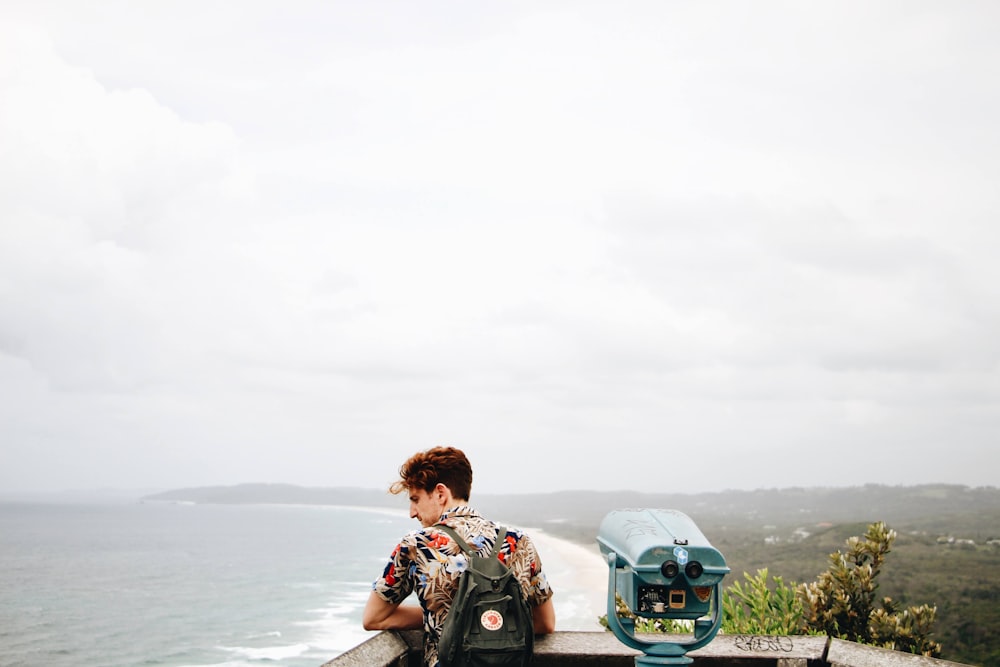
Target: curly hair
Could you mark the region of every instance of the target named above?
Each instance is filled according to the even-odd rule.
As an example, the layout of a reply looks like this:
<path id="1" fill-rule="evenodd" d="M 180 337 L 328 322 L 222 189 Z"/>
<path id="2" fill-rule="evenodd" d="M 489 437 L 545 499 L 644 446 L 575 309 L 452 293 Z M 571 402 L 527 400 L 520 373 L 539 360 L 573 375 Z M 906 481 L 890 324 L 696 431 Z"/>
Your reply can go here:
<path id="1" fill-rule="evenodd" d="M 413 455 L 402 465 L 399 471 L 400 479 L 390 486 L 389 491 L 394 494 L 406 492 L 410 489 L 422 489 L 427 492 L 432 491 L 438 483 L 445 484 L 456 499 L 468 500 L 471 491 L 472 477 L 472 469 L 469 460 L 461 450 L 453 447 L 435 447 Z"/>

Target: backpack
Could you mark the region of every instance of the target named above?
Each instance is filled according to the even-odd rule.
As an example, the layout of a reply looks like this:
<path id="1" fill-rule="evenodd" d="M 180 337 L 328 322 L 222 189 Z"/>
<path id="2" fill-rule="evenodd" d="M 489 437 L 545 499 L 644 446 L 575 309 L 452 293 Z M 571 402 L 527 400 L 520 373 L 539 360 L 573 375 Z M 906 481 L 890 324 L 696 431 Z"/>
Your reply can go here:
<path id="1" fill-rule="evenodd" d="M 452 537 L 469 559 L 468 568 L 459 576 L 457 590 L 443 625 L 439 646 L 440 667 L 522 667 L 530 664 L 534 638 L 531 612 L 519 582 L 510 569 L 498 559 L 501 543 L 507 528 L 500 526 L 491 554 L 485 557 L 480 556 L 449 526 L 439 523 L 436 527 Z"/>

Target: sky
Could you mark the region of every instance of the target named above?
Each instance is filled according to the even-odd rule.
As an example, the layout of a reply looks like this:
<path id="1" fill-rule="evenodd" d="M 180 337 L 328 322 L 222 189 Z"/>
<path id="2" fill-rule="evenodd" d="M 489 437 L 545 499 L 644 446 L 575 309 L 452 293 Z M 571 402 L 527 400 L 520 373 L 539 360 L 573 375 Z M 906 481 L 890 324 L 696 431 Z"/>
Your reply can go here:
<path id="1" fill-rule="evenodd" d="M 996 486 L 1000 423 L 1000 261 L 1000 5 L 991 1 L 669 2 L 457 2 L 4 0 L 0 10 L 0 492 L 169 488 L 251 482 L 384 488 L 410 454 L 439 444 L 463 448 L 475 468 L 474 493 L 623 489 L 685 493 L 731 489 L 938 483 Z"/>

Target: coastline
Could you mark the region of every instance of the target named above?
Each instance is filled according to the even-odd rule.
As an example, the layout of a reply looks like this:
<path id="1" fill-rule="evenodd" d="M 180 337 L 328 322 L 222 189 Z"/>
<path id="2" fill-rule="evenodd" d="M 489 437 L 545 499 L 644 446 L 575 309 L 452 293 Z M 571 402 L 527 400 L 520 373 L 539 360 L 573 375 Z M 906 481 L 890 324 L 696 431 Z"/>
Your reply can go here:
<path id="1" fill-rule="evenodd" d="M 555 536 L 539 528 L 523 528 L 535 544 L 541 558 L 543 569 L 554 592 L 553 601 L 556 612 L 556 627 L 558 631 L 600 631 L 604 629 L 598 619 L 607 612 L 607 594 L 608 568 L 595 541 L 592 547 Z"/>

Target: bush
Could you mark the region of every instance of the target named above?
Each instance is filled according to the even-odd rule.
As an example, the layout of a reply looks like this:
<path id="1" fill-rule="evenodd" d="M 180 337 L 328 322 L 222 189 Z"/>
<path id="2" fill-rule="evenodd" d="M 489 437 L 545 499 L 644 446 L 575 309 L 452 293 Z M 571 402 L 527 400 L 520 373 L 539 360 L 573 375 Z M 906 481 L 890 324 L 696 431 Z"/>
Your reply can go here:
<path id="1" fill-rule="evenodd" d="M 809 630 L 822 632 L 830 636 L 887 648 L 935 657 L 940 655 L 942 645 L 930 639 L 937 608 L 926 605 L 909 608 L 900 612 L 889 597 L 876 601 L 878 575 L 896 537 L 895 531 L 888 528 L 884 522 L 870 524 L 864 538 L 852 537 L 847 540 L 847 552 L 839 551 L 829 555 L 830 567 L 815 582 L 799 586 L 799 597 L 803 606 L 805 627 Z"/>
<path id="2" fill-rule="evenodd" d="M 691 632 L 693 628 L 693 622 L 680 619 L 652 618 L 646 618 L 635 615 L 622 598 L 620 594 L 616 593 L 615 601 L 616 609 L 616 614 L 619 618 L 631 620 L 634 624 L 635 633 L 644 633 L 686 634 Z M 598 619 L 602 626 L 609 630 L 606 613 Z"/>
<path id="3" fill-rule="evenodd" d="M 728 634 L 767 635 L 792 635 L 804 632 L 802 603 L 797 596 L 795 584 L 786 585 L 780 575 L 773 578 L 773 591 L 768 582 L 768 568 L 759 569 L 755 578 L 745 572 L 746 586 L 738 581 L 723 591 L 722 603 L 723 609 L 723 620 L 720 632 Z"/>

